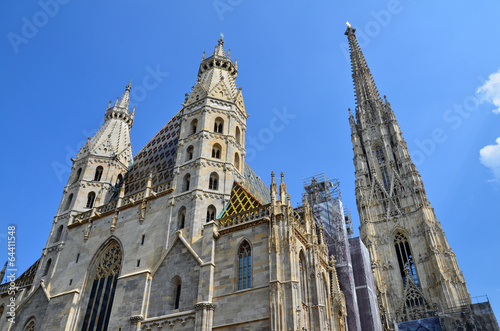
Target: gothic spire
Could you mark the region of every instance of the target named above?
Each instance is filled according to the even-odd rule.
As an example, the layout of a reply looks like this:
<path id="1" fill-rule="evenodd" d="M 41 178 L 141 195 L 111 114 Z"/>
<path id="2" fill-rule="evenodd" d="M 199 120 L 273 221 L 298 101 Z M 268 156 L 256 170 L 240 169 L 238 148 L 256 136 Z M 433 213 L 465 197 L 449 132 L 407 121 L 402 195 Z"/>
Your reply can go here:
<path id="1" fill-rule="evenodd" d="M 223 45 L 224 45 L 223 35 L 221 32 L 221 35 L 218 41 L 218 45 L 215 47 L 214 56 L 219 56 L 224 57 L 226 56 L 225 53 Z"/>
<path id="2" fill-rule="evenodd" d="M 358 44 L 355 33 L 356 29 L 351 27 L 348 21 L 347 23 L 347 29 L 345 33 L 348 39 L 350 51 L 351 66 L 357 105 L 356 117 L 358 121 L 358 125 L 364 126 L 365 118 L 369 121 L 379 119 L 380 112 L 382 108 L 382 101 L 370 71 L 363 54 Z M 361 124 L 359 121 L 361 118 Z"/>
<path id="3" fill-rule="evenodd" d="M 123 108 L 128 110 L 129 106 L 130 97 L 131 83 L 132 80 L 130 80 L 128 84 L 122 97 L 119 102 L 118 107 Z"/>

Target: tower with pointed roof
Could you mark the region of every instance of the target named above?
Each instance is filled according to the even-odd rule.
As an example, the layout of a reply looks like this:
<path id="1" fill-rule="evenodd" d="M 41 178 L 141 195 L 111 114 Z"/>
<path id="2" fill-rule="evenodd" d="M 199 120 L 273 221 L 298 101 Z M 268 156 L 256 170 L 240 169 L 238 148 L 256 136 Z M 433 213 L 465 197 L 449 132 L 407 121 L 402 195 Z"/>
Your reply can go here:
<path id="1" fill-rule="evenodd" d="M 387 329 L 393 321 L 400 322 L 428 316 L 435 316 L 438 312 L 471 302 L 463 275 L 428 199 L 422 180 L 411 158 L 400 128 L 390 104 L 385 97 L 381 98 L 362 52 L 356 40 L 355 29 L 349 25 L 345 33 L 348 39 L 356 100 L 355 116 L 349 111 L 349 119 L 354 156 L 356 197 L 361 226 L 360 231 L 361 237 L 370 252 L 382 319 Z"/>
<path id="2" fill-rule="evenodd" d="M 176 192 L 175 196 L 181 209 L 186 209 L 186 220 L 183 230 L 191 241 L 196 241 L 201 235 L 203 225 L 207 222 L 215 220 L 222 212 L 229 200 L 234 181 L 240 182 L 244 181 L 245 143 L 246 121 L 248 116 L 243 102 L 242 89 L 236 86 L 237 66 L 230 58 L 230 51 L 226 52 L 224 48 L 224 41 L 221 36 L 212 55 L 206 58 L 204 54 L 200 65 L 196 82 L 186 99 L 179 115 L 180 127 L 176 163 L 173 171 L 177 178 L 175 182 Z M 174 213 L 183 213 L 183 211 L 175 211 Z"/>
<path id="3" fill-rule="evenodd" d="M 129 82 L 121 98 L 117 98 L 113 106 L 111 100 L 105 112 L 104 123 L 94 135 L 88 139 L 74 159 L 72 159 L 73 164 L 67 184 L 64 189 L 63 196 L 56 214 L 56 219 L 52 233 L 56 238 L 49 238 L 49 241 L 62 238 L 61 227 L 66 225 L 76 213 L 88 211 L 108 202 L 115 190 L 116 184 L 120 182 L 131 166 L 132 156 L 130 133 L 135 113 L 135 108 L 130 112 L 129 107 L 131 82 Z"/>
<path id="4" fill-rule="evenodd" d="M 0 330 L 120 330 L 124 331 L 197 330 L 345 330 L 346 315 L 345 300 L 339 286 L 333 257 L 329 257 L 321 229 L 316 228 L 311 209 L 306 203 L 299 213 L 291 205 L 283 173 L 278 186 L 272 177 L 269 189 L 245 161 L 245 138 L 247 114 L 240 89 L 236 87 L 237 65 L 225 51 L 222 36 L 211 56 L 202 58 L 195 85 L 185 97 L 183 106 L 161 130 L 132 158 L 129 133 L 135 113 L 128 110 L 130 83 L 122 98 L 106 110 L 104 124 L 78 153 L 46 246 L 39 260 L 16 280 L 18 291 L 16 302 L 18 321 L 13 329 L 4 319 L 0 320 Z M 1 295 L 0 309 L 8 304 L 9 296 Z M 7 292 L 9 283 L 0 285 L 0 295 Z"/>

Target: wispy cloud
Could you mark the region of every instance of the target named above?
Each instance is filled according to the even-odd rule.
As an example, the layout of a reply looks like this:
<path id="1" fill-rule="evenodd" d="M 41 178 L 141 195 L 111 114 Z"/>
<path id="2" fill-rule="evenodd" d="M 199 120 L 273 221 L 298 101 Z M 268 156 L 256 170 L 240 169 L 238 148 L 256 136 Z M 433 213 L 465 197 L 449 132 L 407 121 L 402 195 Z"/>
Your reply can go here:
<path id="1" fill-rule="evenodd" d="M 481 102 L 487 102 L 491 103 L 497 107 L 492 112 L 500 114 L 500 68 L 497 73 L 492 73 L 488 78 L 488 79 L 482 86 L 478 88 L 476 92 Z"/>
<path id="2" fill-rule="evenodd" d="M 500 182 L 500 137 L 496 139 L 496 145 L 488 145 L 484 147 L 480 150 L 480 162 L 487 167 L 491 169 L 495 177 L 495 181 Z"/>

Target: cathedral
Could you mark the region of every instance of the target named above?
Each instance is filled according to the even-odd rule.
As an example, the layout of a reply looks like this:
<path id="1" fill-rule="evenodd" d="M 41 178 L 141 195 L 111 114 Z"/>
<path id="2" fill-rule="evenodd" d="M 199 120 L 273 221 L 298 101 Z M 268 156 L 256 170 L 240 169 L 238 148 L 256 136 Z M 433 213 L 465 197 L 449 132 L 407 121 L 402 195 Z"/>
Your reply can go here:
<path id="1" fill-rule="evenodd" d="M 204 56 L 199 67 L 196 84 L 186 96 L 182 107 L 162 129 L 133 157 L 130 130 L 134 122 L 135 108 L 130 107 L 130 82 L 125 88 L 124 94 L 106 108 L 103 124 L 72 160 L 73 166 L 41 257 L 15 281 L 18 290 L 12 298 L 8 283 L 0 285 L 0 330 L 40 331 L 51 330 L 114 330 L 123 331 L 198 330 L 294 330 L 499 330 L 490 307 L 482 307 L 482 313 L 474 310 L 462 273 L 427 197 L 421 178 L 411 158 L 390 103 L 380 97 L 363 55 L 356 41 L 355 29 L 348 26 L 346 33 L 350 47 L 352 71 L 356 94 L 355 115 L 349 113 L 354 159 L 357 208 L 360 218 L 360 242 L 351 237 L 352 250 L 344 260 L 340 252 L 332 252 L 325 239 L 336 237 L 316 217 L 314 201 L 305 192 L 300 208 L 292 208 L 283 172 L 271 173 L 268 187 L 245 161 L 245 141 L 247 113 L 241 88 L 236 85 L 238 67 L 224 47 L 224 39 L 219 39 L 212 56 Z M 340 274 L 344 261 L 354 261 L 365 252 L 367 257 L 363 262 L 367 276 L 374 285 L 373 300 L 350 300 L 356 293 L 349 293 Z M 349 320 L 355 311 L 377 311 L 370 325 Z M 470 315 L 452 314 L 457 307 L 472 307 Z M 15 301 L 15 323 L 9 322 L 11 300 Z M 359 276 L 351 268 L 346 279 Z M 362 288 L 351 279 L 351 288 Z"/>

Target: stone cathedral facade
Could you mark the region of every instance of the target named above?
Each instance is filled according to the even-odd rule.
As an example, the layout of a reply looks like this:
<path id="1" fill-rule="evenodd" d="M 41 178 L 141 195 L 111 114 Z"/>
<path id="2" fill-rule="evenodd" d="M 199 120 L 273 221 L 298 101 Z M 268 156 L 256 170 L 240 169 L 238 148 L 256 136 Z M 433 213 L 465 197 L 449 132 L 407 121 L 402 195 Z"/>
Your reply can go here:
<path id="1" fill-rule="evenodd" d="M 381 319 L 372 317 L 370 330 L 404 330 L 499 330 L 490 305 L 473 307 L 462 273 L 427 197 L 420 175 L 411 159 L 391 105 L 380 97 L 355 35 L 355 30 L 349 26 L 346 33 L 349 42 L 356 97 L 355 115 L 348 111 L 354 155 L 356 196 L 361 225 L 359 234 L 370 255 L 356 237 L 352 240 L 355 255 L 367 255 L 363 262 L 363 286 L 352 287 L 352 303 L 359 290 L 376 288 L 376 296 L 366 294 L 364 302 L 346 307 L 346 299 L 339 285 L 343 260 L 339 255 L 339 264 L 328 252 L 323 228 L 306 193 L 300 208 L 292 208 L 283 173 L 276 179 L 272 172 L 270 188 L 266 186 L 245 161 L 246 110 L 241 89 L 236 86 L 237 61 L 232 61 L 221 37 L 211 56 L 202 58 L 195 85 L 185 99 L 182 107 L 162 129 L 133 157 L 130 134 L 135 112 L 129 108 L 131 84 L 126 85 L 124 94 L 106 109 L 102 126 L 77 154 L 47 241 L 40 258 L 16 280 L 16 324 L 9 322 L 9 283 L 0 285 L 0 331 L 16 330 L 25 331 L 68 330 L 76 331 L 245 330 L 300 331 L 321 330 L 348 331 L 347 311 L 376 311 L 377 301 Z M 370 260 L 374 283 L 369 274 Z"/>
<path id="2" fill-rule="evenodd" d="M 432 316 L 456 307 L 470 304 L 471 301 L 462 272 L 459 268 L 454 254 L 448 243 L 441 226 L 427 197 L 422 180 L 411 158 L 400 128 L 390 104 L 384 96 L 384 101 L 380 96 L 364 57 L 357 43 L 354 29 L 349 26 L 346 33 L 349 42 L 353 78 L 356 97 L 356 111 L 354 117 L 349 109 L 349 118 L 354 155 L 356 196 L 361 225 L 360 236 L 370 252 L 380 311 L 384 325 L 389 329 L 390 323 L 407 321 Z"/>
<path id="3" fill-rule="evenodd" d="M 321 228 L 317 227 L 306 198 L 300 214 L 291 207 L 283 174 L 276 180 L 273 172 L 270 187 L 266 187 L 245 161 L 246 110 L 241 89 L 236 86 L 237 65 L 225 50 L 221 38 L 212 55 L 201 61 L 195 86 L 185 99 L 182 109 L 133 157 L 129 132 L 134 120 L 134 110 L 129 109 L 130 83 L 121 97 L 107 107 L 102 127 L 82 148 L 76 157 L 45 247 L 39 260 L 18 279 L 16 324 L 9 323 L 2 312 L 0 330 L 115 330 L 120 331 L 201 330 L 345 330 L 346 313 L 344 296 L 339 288 L 334 257 L 328 255 Z M 5 309 L 10 296 L 2 295 L 0 305 Z"/>

